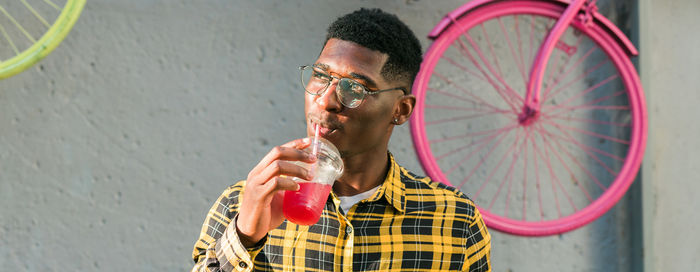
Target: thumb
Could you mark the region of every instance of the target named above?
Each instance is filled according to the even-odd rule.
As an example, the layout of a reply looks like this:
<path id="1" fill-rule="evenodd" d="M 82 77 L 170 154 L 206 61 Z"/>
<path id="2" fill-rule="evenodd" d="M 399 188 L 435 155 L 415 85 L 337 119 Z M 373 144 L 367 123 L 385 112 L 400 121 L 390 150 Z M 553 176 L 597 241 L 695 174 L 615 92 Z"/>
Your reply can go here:
<path id="1" fill-rule="evenodd" d="M 285 147 L 289 147 L 299 149 L 303 149 L 307 147 L 311 144 L 312 140 L 311 138 L 307 137 L 305 138 L 304 138 L 293 140 L 282 145 L 280 146 Z"/>

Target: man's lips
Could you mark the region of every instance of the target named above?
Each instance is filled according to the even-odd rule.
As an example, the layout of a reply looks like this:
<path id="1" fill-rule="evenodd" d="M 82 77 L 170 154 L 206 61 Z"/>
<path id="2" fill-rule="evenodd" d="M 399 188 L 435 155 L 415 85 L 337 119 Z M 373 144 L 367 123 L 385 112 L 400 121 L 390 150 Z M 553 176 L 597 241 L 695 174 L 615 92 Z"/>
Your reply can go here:
<path id="1" fill-rule="evenodd" d="M 326 128 L 321 126 L 319 130 L 319 136 L 323 137 L 327 137 L 326 136 L 336 130 L 334 129 Z"/>
<path id="2" fill-rule="evenodd" d="M 312 119 L 310 121 L 312 132 L 313 133 L 314 133 L 317 126 L 319 126 L 319 136 L 324 137 L 329 135 L 336 131 L 339 127 L 329 122 L 320 122 Z"/>

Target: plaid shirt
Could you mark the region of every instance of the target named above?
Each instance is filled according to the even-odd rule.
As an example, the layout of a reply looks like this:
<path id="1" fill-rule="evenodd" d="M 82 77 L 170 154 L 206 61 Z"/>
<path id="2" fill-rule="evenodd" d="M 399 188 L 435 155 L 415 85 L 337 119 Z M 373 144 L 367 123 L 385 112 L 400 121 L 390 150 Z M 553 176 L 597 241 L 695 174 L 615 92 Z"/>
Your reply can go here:
<path id="1" fill-rule="evenodd" d="M 471 271 L 490 271 L 490 236 L 477 209 L 471 200 L 458 190 L 422 177 L 418 177 L 398 165 L 390 154 L 391 166 L 384 183 L 373 196 L 356 204 L 344 215 L 340 210 L 340 201 L 334 193 L 329 197 L 320 220 L 313 226 L 303 226 L 286 221 L 272 231 L 255 247 L 246 249 L 239 241 L 235 228 L 226 228 L 230 223 L 235 221 L 239 204 L 239 199 L 245 186 L 245 180 L 226 189 L 210 210 L 204 222 L 199 239 L 194 246 L 193 257 L 196 264 L 191 271 L 296 271 L 427 271 L 448 270 Z"/>

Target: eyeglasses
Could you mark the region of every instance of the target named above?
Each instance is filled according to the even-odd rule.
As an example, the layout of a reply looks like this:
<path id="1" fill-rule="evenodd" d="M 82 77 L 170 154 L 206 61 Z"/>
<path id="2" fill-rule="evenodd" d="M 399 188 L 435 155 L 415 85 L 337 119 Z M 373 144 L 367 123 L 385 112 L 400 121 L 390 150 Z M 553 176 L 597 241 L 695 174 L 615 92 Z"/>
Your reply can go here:
<path id="1" fill-rule="evenodd" d="M 317 96 L 323 95 L 334 79 L 338 79 L 338 83 L 336 87 L 336 95 L 341 104 L 348 108 L 356 108 L 363 102 L 365 95 L 371 95 L 383 92 L 397 90 L 403 91 L 404 95 L 408 93 L 404 87 L 400 87 L 382 90 L 371 91 L 364 85 L 350 78 L 341 78 L 331 75 L 323 69 L 313 65 L 299 66 L 301 73 L 301 82 L 306 92 L 312 95 Z"/>

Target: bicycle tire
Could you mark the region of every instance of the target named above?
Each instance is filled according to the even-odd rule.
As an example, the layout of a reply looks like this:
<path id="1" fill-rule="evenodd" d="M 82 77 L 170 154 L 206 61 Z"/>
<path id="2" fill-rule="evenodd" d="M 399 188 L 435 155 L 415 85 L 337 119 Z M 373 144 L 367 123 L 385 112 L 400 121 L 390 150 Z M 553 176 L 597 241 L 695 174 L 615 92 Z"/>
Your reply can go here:
<path id="1" fill-rule="evenodd" d="M 79 17 L 87 0 L 68 0 L 64 5 L 59 15 L 53 23 L 40 38 L 27 47 L 27 48 L 6 60 L 0 62 L 0 79 L 7 78 L 25 70 L 45 57 L 53 51 L 64 39 L 70 31 Z M 3 13 L 17 25 L 16 20 L 8 12 L 3 9 Z M 3 33 L 8 43 L 15 47 L 12 41 L 8 39 L 4 29 Z"/>
<path id="2" fill-rule="evenodd" d="M 517 111 L 521 108 L 532 57 L 548 30 L 565 9 L 561 4 L 549 1 L 520 0 L 516 1 L 496 1 L 477 7 L 458 18 L 437 37 L 426 53 L 412 91 L 418 100 L 410 123 L 414 146 L 425 171 L 432 179 L 458 188 L 473 198 L 489 227 L 512 234 L 527 236 L 551 235 L 573 230 L 590 222 L 608 211 L 624 194 L 633 181 L 639 168 L 646 141 L 646 112 L 642 88 L 636 71 L 625 51 L 604 26 L 596 22 L 586 25 L 575 18 L 562 37 L 546 69 L 543 92 L 541 117 L 532 123 L 519 123 Z M 534 23 L 530 23 L 529 53 L 524 54 L 518 17 L 535 22 L 542 33 L 533 41 Z M 551 110 L 565 108 L 566 103 L 560 104 L 562 95 L 570 95 L 568 102 L 593 96 L 593 100 L 572 107 L 568 116 L 553 115 Z M 501 29 L 504 34 L 497 45 L 488 34 L 487 28 Z M 473 93 L 478 83 L 496 91 L 486 92 Z M 454 142 L 468 137 L 468 144 L 455 148 Z M 504 22 L 514 24 L 511 41 Z M 499 173 L 497 169 L 510 156 L 509 166 Z M 580 195 L 568 195 L 567 189 L 580 189 Z M 528 198 L 528 190 L 537 192 L 538 198 Z M 581 123 L 587 123 L 586 129 L 569 127 Z M 508 194 L 494 207 L 502 191 Z M 470 115 L 455 115 L 457 111 L 478 113 Z M 543 195 L 545 185 L 551 188 L 550 195 Z M 613 70 L 614 77 L 598 76 Z M 582 74 L 586 82 L 573 81 Z M 501 141 L 510 144 L 510 149 L 500 146 Z M 537 206 L 539 210 L 526 210 L 527 206 Z M 464 61 L 454 61 L 453 56 L 460 56 Z M 518 201 L 518 205 L 510 206 L 509 201 Z M 495 54 L 493 50 L 502 50 L 505 54 Z M 492 198 L 485 197 L 487 192 L 495 194 Z M 520 48 L 512 46 L 517 38 Z M 485 53 L 480 51 L 482 47 L 490 50 Z M 602 61 L 589 65 L 593 59 Z M 585 68 L 575 67 L 585 62 Z M 597 168 L 592 173 L 586 167 Z M 523 183 L 515 186 L 513 180 Z M 587 87 L 576 92 L 581 85 Z M 558 193 L 562 194 L 560 203 Z"/>

